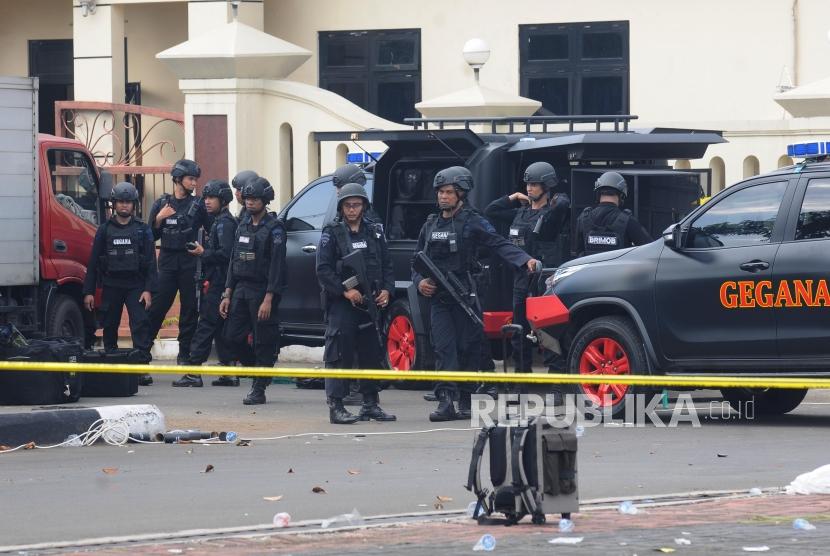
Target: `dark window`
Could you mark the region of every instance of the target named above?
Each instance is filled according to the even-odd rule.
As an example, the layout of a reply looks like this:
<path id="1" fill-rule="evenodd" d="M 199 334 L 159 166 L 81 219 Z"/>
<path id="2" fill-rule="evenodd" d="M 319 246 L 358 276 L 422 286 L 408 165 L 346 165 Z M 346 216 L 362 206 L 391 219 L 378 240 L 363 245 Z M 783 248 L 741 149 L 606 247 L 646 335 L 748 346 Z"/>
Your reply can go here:
<path id="1" fill-rule="evenodd" d="M 722 247 L 736 247 L 769 243 L 783 196 L 787 186 L 786 182 L 775 182 L 748 187 L 722 199 L 695 220 L 689 231 L 690 237 L 689 246 L 695 248 Z"/>
<path id="2" fill-rule="evenodd" d="M 542 113 L 558 115 L 578 115 L 593 114 L 600 115 L 627 114 L 629 110 L 629 26 L 627 21 L 531 25 L 519 25 L 520 54 L 520 94 L 542 102 Z"/>
<path id="3" fill-rule="evenodd" d="M 73 42 L 70 38 L 59 40 L 32 40 L 28 41 L 29 53 L 29 76 L 38 77 L 40 82 L 38 95 L 39 113 L 38 130 L 42 133 L 55 134 L 55 118 L 54 105 L 56 101 L 72 100 L 74 95 L 74 71 Z"/>
<path id="4" fill-rule="evenodd" d="M 339 94 L 362 108 L 388 120 L 402 122 L 404 118 L 419 116 L 413 105 L 421 100 L 420 30 L 408 30 L 324 32 L 319 33 L 320 60 L 319 73 L 320 87 Z"/>
<path id="5" fill-rule="evenodd" d="M 807 239 L 830 238 L 830 179 L 814 179 L 809 182 L 802 205 L 798 221 L 795 239 L 800 240 Z"/>
<path id="6" fill-rule="evenodd" d="M 289 208 L 286 214 L 287 231 L 317 230 L 322 229 L 329 206 L 335 194 L 335 190 L 330 181 L 316 184 L 301 194 L 297 200 Z"/>

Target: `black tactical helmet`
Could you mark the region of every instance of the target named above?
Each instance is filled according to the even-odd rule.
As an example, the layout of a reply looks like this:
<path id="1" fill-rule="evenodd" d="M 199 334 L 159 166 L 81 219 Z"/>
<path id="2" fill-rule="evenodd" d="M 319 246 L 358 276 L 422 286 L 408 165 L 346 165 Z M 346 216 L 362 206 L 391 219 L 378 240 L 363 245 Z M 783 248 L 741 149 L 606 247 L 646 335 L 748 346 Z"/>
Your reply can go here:
<path id="1" fill-rule="evenodd" d="M 542 161 L 532 163 L 526 168 L 523 179 L 526 184 L 533 183 L 541 184 L 543 188 L 547 191 L 555 187 L 558 182 L 557 176 L 555 170 L 551 164 Z"/>
<path id="2" fill-rule="evenodd" d="M 234 189 L 241 191 L 247 183 L 254 179 L 258 178 L 259 176 L 257 173 L 251 170 L 243 170 L 236 174 L 231 183 Z"/>
<path id="3" fill-rule="evenodd" d="M 223 180 L 215 179 L 211 179 L 205 186 L 202 191 L 202 197 L 218 197 L 224 206 L 230 203 L 233 197 L 233 194 L 229 184 Z"/>
<path id="4" fill-rule="evenodd" d="M 138 202 L 138 193 L 134 185 L 129 182 L 120 182 L 114 186 L 111 193 L 111 201 L 127 201 Z"/>
<path id="5" fill-rule="evenodd" d="M 245 185 L 242 191 L 242 195 L 243 199 L 248 198 L 258 198 L 263 200 L 266 204 L 274 199 L 274 190 L 268 180 L 262 177 L 258 177 Z"/>
<path id="6" fill-rule="evenodd" d="M 337 188 L 341 188 L 347 184 L 354 183 L 361 185 L 366 185 L 366 179 L 362 169 L 358 166 L 354 164 L 347 164 L 337 168 L 333 174 L 333 185 Z"/>
<path id="7" fill-rule="evenodd" d="M 358 183 L 347 183 L 338 190 L 337 196 L 338 210 L 340 210 L 341 205 L 344 200 L 351 197 L 358 197 L 364 199 L 364 206 L 370 202 L 370 200 L 364 187 L 364 186 Z"/>
<path id="8" fill-rule="evenodd" d="M 435 176 L 433 183 L 433 190 L 437 190 L 446 185 L 453 185 L 458 190 L 464 191 L 466 193 L 470 192 L 474 186 L 472 174 L 469 170 L 462 166 L 452 166 L 438 172 Z"/>
<path id="9" fill-rule="evenodd" d="M 596 181 L 594 187 L 595 194 L 601 194 L 601 190 L 606 189 L 611 189 L 620 196 L 622 202 L 627 196 L 627 184 L 623 176 L 616 172 L 604 172 Z"/>
<path id="10" fill-rule="evenodd" d="M 201 170 L 197 163 L 188 159 L 181 159 L 174 164 L 171 170 L 171 176 L 175 179 L 179 180 L 186 176 L 192 176 L 198 179 L 201 175 Z"/>

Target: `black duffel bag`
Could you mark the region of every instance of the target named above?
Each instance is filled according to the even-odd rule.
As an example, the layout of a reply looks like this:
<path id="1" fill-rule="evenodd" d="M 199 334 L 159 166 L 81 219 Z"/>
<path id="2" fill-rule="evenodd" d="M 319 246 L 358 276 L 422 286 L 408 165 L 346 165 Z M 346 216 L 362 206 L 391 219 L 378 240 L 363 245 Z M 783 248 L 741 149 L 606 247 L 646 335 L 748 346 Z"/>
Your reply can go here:
<path id="1" fill-rule="evenodd" d="M 83 390 L 82 395 L 86 397 L 127 397 L 136 394 L 138 390 L 138 380 L 141 373 L 110 373 L 89 372 L 83 373 Z M 105 364 L 122 364 L 145 365 L 150 361 L 146 352 L 136 349 L 117 349 L 106 351 L 84 350 L 79 360 L 86 363 Z"/>
<path id="2" fill-rule="evenodd" d="M 45 405 L 75 402 L 79 399 L 82 386 L 82 378 L 79 373 L 54 371 L 1 371 L 0 376 L 0 404 L 9 405 Z M 0 347 L 0 354 L 3 360 L 12 361 L 75 363 L 79 361 L 84 350 L 78 340 L 64 338 L 46 338 L 28 341 L 29 345 L 23 346 L 7 345 Z"/>

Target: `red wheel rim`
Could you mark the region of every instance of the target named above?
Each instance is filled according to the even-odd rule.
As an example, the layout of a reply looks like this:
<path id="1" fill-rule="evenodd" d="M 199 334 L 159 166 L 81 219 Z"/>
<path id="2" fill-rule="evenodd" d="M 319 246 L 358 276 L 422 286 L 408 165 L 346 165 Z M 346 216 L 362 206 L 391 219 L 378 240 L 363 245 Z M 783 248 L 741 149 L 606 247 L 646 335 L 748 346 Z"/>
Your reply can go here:
<path id="1" fill-rule="evenodd" d="M 408 317 L 400 315 L 393 318 L 390 324 L 387 339 L 387 352 L 391 368 L 395 370 L 408 371 L 411 369 L 415 359 L 415 331 Z"/>
<path id="2" fill-rule="evenodd" d="M 584 349 L 579 359 L 579 373 L 587 375 L 616 375 L 631 374 L 630 366 L 626 351 L 615 339 L 604 337 L 593 339 Z M 600 407 L 615 406 L 622 402 L 629 388 L 629 385 L 609 384 L 581 384 L 581 388 L 587 397 L 595 404 Z"/>

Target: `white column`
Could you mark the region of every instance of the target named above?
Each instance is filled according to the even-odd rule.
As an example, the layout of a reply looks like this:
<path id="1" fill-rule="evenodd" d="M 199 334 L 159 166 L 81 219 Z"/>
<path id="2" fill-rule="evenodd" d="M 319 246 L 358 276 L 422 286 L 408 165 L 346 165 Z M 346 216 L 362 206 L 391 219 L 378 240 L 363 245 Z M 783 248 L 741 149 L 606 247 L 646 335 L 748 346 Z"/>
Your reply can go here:
<path id="1" fill-rule="evenodd" d="M 222 2 L 214 0 L 189 0 L 188 5 L 188 35 L 190 39 L 203 35 L 212 28 L 231 22 L 233 18 L 230 2 Z M 264 17 L 263 0 L 240 0 L 237 17 L 237 21 L 262 31 L 264 26 Z"/>

